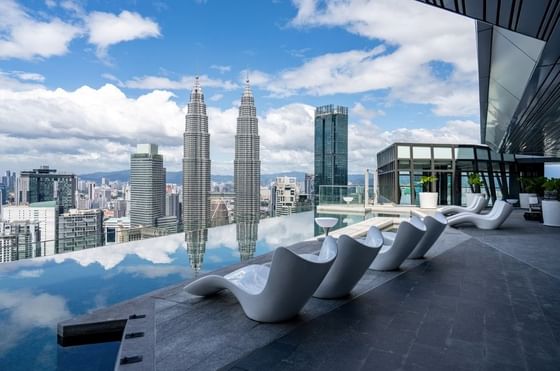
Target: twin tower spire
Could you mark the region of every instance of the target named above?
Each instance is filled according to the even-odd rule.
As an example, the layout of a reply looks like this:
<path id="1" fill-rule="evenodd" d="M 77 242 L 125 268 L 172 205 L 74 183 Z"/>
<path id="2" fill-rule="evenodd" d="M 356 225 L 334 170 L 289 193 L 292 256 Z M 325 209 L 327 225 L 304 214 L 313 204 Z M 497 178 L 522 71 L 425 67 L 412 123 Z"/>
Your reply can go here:
<path id="1" fill-rule="evenodd" d="M 206 229 L 210 224 L 210 195 L 211 185 L 210 136 L 208 132 L 208 118 L 202 90 L 198 76 L 196 77 L 188 105 L 184 138 L 183 177 L 183 217 L 188 249 L 190 240 L 194 248 L 193 253 L 198 255 L 204 248 L 207 237 Z M 247 79 L 242 96 L 237 123 L 235 142 L 234 177 L 235 203 L 235 217 L 237 225 L 237 237 L 239 244 L 241 256 L 254 253 L 260 208 L 260 165 L 258 123 L 253 95 Z"/>

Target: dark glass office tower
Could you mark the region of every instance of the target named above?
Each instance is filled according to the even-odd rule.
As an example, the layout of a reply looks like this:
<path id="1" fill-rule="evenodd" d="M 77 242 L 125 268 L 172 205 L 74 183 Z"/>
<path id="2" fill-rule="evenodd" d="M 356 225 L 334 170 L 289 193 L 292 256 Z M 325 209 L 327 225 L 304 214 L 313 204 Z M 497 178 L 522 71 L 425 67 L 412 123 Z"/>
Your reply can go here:
<path id="1" fill-rule="evenodd" d="M 22 171 L 20 177 L 18 188 L 16 194 L 16 201 L 18 205 L 49 201 L 55 201 L 61 212 L 66 212 L 70 209 L 75 207 L 75 195 L 77 188 L 77 182 L 75 174 L 58 174 L 55 169 L 51 169 L 47 166 L 42 166 L 38 169 L 30 171 Z"/>
<path id="2" fill-rule="evenodd" d="M 165 217 L 165 190 L 166 172 L 163 166 L 163 156 L 158 153 L 158 146 L 154 144 L 138 144 L 136 153 L 131 154 L 130 181 L 130 202 L 130 221 L 132 226 L 156 227 L 159 218 Z"/>
<path id="3" fill-rule="evenodd" d="M 314 163 L 315 169 L 315 188 L 316 200 L 320 191 L 320 186 L 334 186 L 332 185 L 346 186 L 348 178 L 348 108 L 341 106 L 327 105 L 316 108 L 315 115 L 315 149 L 314 147 L 315 159 Z"/>

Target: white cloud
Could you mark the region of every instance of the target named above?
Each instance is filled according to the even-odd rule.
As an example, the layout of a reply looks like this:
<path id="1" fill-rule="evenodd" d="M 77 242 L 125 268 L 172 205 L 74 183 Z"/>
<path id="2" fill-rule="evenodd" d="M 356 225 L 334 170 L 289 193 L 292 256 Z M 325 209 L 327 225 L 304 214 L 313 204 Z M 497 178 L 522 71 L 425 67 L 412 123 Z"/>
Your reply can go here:
<path id="1" fill-rule="evenodd" d="M 44 77 L 39 74 L 20 71 L 15 71 L 5 72 L 0 70 L 0 89 L 16 91 L 39 89 L 44 87 L 39 83 L 44 81 Z"/>
<path id="2" fill-rule="evenodd" d="M 0 352 L 4 353 L 13 347 L 18 345 L 19 341 L 27 335 L 30 330 L 37 327 L 50 329 L 54 331 L 58 322 L 70 318 L 71 314 L 67 306 L 65 299 L 59 296 L 47 294 L 34 294 L 28 291 L 20 290 L 18 291 L 0 291 L 0 309 L 6 317 L 3 320 L 3 324 L 2 337 L 0 337 Z"/>
<path id="3" fill-rule="evenodd" d="M 97 46 L 97 54 L 102 57 L 106 55 L 108 47 L 126 41 L 155 37 L 161 37 L 159 25 L 156 22 L 137 13 L 124 10 L 118 15 L 102 12 L 93 12 L 88 15 L 87 20 L 87 26 L 89 30 L 89 36 L 88 41 Z"/>
<path id="4" fill-rule="evenodd" d="M 137 89 L 144 89 L 148 90 L 155 89 L 165 89 L 178 90 L 191 89 L 195 80 L 195 76 L 186 76 L 181 76 L 178 80 L 174 80 L 161 76 L 147 76 L 135 77 L 122 83 L 122 87 Z M 238 88 L 238 84 L 228 80 L 214 79 L 206 75 L 199 76 L 202 87 L 219 88 L 226 90 L 232 90 Z"/>
<path id="5" fill-rule="evenodd" d="M 53 18 L 47 21 L 39 21 L 30 16 L 27 11 L 22 8 L 13 0 L 4 0 L 0 2 L 0 59 L 18 58 L 23 59 L 45 58 L 67 54 L 70 42 L 82 32 L 79 27 L 69 23 L 66 23 L 57 18 Z"/>
<path id="6" fill-rule="evenodd" d="M 213 69 L 214 69 L 223 74 L 224 73 L 231 71 L 231 66 L 227 65 L 211 65 L 210 68 Z"/>
<path id="7" fill-rule="evenodd" d="M 219 101 L 224 97 L 223 94 L 216 94 L 212 95 L 209 99 L 211 99 L 209 100 L 215 102 Z"/>
<path id="8" fill-rule="evenodd" d="M 277 96 L 285 97 L 300 94 L 320 95 L 347 94 L 389 89 L 389 100 L 396 99 L 409 103 L 432 104 L 435 115 L 448 116 L 468 116 L 478 113 L 476 50 L 474 22 L 463 17 L 413 1 L 396 0 L 329 0 L 325 1 L 311 0 L 298 0 L 293 2 L 298 9 L 297 16 L 289 23 L 295 27 L 339 27 L 373 41 L 377 46 L 368 50 L 352 50 L 316 56 L 297 67 L 271 74 L 263 71 L 253 71 L 250 76 L 257 75 L 253 83 Z M 449 75 L 435 73 L 434 69 L 439 72 L 443 68 L 449 68 Z"/>
<path id="9" fill-rule="evenodd" d="M 14 71 L 13 73 L 21 80 L 27 81 L 42 82 L 46 79 L 43 75 L 37 73 L 33 73 L 20 71 Z"/>
<path id="10" fill-rule="evenodd" d="M 135 98 L 128 97 L 115 85 L 107 84 L 97 89 L 85 86 L 71 92 L 62 89 L 50 90 L 43 88 L 27 91 L 0 90 L 0 168 L 16 170 L 35 168 L 42 164 L 50 164 L 61 170 L 71 171 L 80 174 L 93 171 L 109 171 L 129 168 L 130 155 L 137 143 L 148 142 L 159 144 L 167 168 L 174 171 L 181 169 L 185 107 L 176 103 L 175 99 L 187 103 L 187 91 L 180 99 L 168 91 L 156 90 Z M 261 139 L 262 173 L 296 170 L 313 171 L 314 107 L 299 102 L 259 112 L 259 132 Z M 479 128 L 475 122 L 454 120 L 436 129 L 415 129 L 397 128 L 389 131 L 378 127 L 374 122 L 383 112 L 367 106 L 363 103 L 357 103 L 351 108 L 349 131 L 349 166 L 351 172 L 358 172 L 367 167 L 374 168 L 376 152 L 395 141 L 439 142 L 478 142 Z M 232 174 L 235 132 L 238 109 L 235 105 L 226 109 L 208 106 L 212 167 L 213 174 Z"/>

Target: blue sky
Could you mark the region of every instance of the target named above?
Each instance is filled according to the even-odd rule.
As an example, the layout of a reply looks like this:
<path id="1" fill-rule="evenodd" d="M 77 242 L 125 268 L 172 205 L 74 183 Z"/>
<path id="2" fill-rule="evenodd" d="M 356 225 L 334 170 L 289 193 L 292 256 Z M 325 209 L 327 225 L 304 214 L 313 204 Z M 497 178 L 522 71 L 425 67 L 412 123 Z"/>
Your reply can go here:
<path id="1" fill-rule="evenodd" d="M 359 173 L 366 167 L 375 167 L 375 153 L 393 141 L 478 142 L 478 105 L 474 22 L 411 0 L 280 1 L 248 0 L 237 1 L 195 0 L 160 2 L 137 1 L 1 0 L 0 5 L 0 143 L 0 169 L 22 170 L 46 163 L 58 169 L 79 173 L 128 168 L 128 158 L 136 142 L 158 142 L 169 170 L 180 170 L 185 105 L 194 76 L 200 74 L 209 110 L 213 170 L 215 174 L 231 174 L 236 111 L 243 81 L 248 72 L 254 91 L 260 123 L 262 172 L 291 170 L 312 171 L 313 107 L 325 104 L 341 104 L 350 107 L 350 170 Z"/>

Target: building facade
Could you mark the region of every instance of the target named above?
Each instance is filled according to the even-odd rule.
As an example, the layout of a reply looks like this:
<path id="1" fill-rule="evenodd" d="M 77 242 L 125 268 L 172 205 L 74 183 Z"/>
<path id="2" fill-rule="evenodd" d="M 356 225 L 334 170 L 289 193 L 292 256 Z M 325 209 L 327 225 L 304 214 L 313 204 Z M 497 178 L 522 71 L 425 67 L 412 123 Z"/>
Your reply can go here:
<path id="1" fill-rule="evenodd" d="M 433 144 L 407 143 L 394 143 L 377 154 L 378 172 L 378 200 L 382 202 L 393 202 L 398 204 L 419 205 L 418 193 L 424 191 L 419 179 L 423 176 L 437 176 L 434 192 L 439 192 L 438 205 L 466 205 L 466 194 L 473 191 L 468 183 L 468 176 L 473 173 L 480 174 L 482 181 L 481 192 L 489 196 L 491 205 L 493 200 L 516 196 L 519 192 L 519 180 L 520 170 L 523 165 L 518 164 L 514 155 L 506 154 L 500 154 L 483 145 Z"/>
<path id="2" fill-rule="evenodd" d="M 104 245 L 103 213 L 100 209 L 90 210 L 81 210 L 73 209 L 58 216 L 58 253 L 73 251 L 96 247 Z"/>
<path id="3" fill-rule="evenodd" d="M 245 87 L 241 100 L 237 122 L 237 128 L 235 140 L 234 180 L 235 202 L 235 218 L 236 222 L 245 221 L 255 221 L 259 219 L 260 199 L 260 141 L 258 133 L 258 121 L 256 115 L 256 109 L 253 95 L 250 88 L 249 81 L 247 81 Z"/>
<path id="4" fill-rule="evenodd" d="M 297 185 L 297 181 L 295 177 L 277 177 L 275 186 L 274 209 L 274 215 L 277 216 L 289 215 L 296 212 L 297 203 L 298 197 Z"/>
<path id="5" fill-rule="evenodd" d="M 157 145 L 153 144 L 138 144 L 136 153 L 131 155 L 130 187 L 131 187 L 130 196 L 131 200 L 130 205 L 130 220 L 132 226 L 156 227 L 158 218 L 165 216 L 165 181 L 166 177 L 163 165 L 163 156 L 159 154 Z"/>
<path id="6" fill-rule="evenodd" d="M 427 4 L 476 20 L 481 141 L 500 153 L 508 153 L 544 156 L 554 158 L 560 157 L 560 111 L 558 107 L 560 95 L 560 21 L 558 1 L 516 1 L 484 0 L 440 1 L 418 0 Z"/>
<path id="7" fill-rule="evenodd" d="M 203 94 L 198 77 L 196 77 L 194 86 L 191 92 L 187 110 L 184 138 L 183 179 L 183 220 L 187 250 L 192 269 L 197 273 L 201 268 L 208 235 L 207 228 L 210 224 L 211 219 L 210 206 L 210 194 L 211 186 L 210 171 L 211 167 L 210 156 L 210 137 L 208 131 L 208 118 Z"/>
<path id="8" fill-rule="evenodd" d="M 18 260 L 33 258 L 41 256 L 41 237 L 39 223 L 27 221 L 7 222 L 0 221 L 0 263 Z"/>
<path id="9" fill-rule="evenodd" d="M 77 189 L 77 177 L 73 174 L 58 174 L 55 169 L 51 169 L 47 166 L 43 166 L 38 169 L 34 169 L 31 171 L 22 171 L 18 180 L 16 192 L 16 205 L 26 205 L 40 202 L 55 201 L 60 212 L 65 212 L 72 208 L 76 208 L 75 201 L 75 196 Z"/>
<path id="10" fill-rule="evenodd" d="M 314 126 L 314 191 L 317 196 L 320 186 L 346 186 L 348 182 L 348 108 L 341 106 L 327 105 L 316 108 Z"/>
<path id="11" fill-rule="evenodd" d="M 190 97 L 186 119 L 186 124 L 184 136 L 183 181 L 183 221 L 185 231 L 191 231 L 206 228 L 210 222 L 210 203 L 209 196 L 211 183 L 210 180 L 210 166 L 211 168 L 208 127 L 208 119 L 204 97 L 199 81 L 197 76 Z"/>
<path id="12" fill-rule="evenodd" d="M 49 202 L 35 203 L 29 205 L 11 206 L 5 206 L 2 210 L 2 220 L 10 222 L 24 221 L 28 221 L 39 224 L 41 243 L 41 249 L 40 256 L 54 255 L 56 252 L 57 226 L 57 218 L 59 214 L 55 201 L 47 201 Z"/>
<path id="13" fill-rule="evenodd" d="M 258 133 L 258 121 L 256 115 L 256 108 L 253 95 L 247 79 L 241 101 L 237 123 L 237 128 L 235 140 L 234 180 L 236 236 L 242 261 L 249 259 L 253 256 L 256 248 L 258 225 L 260 214 L 260 139 Z"/>

